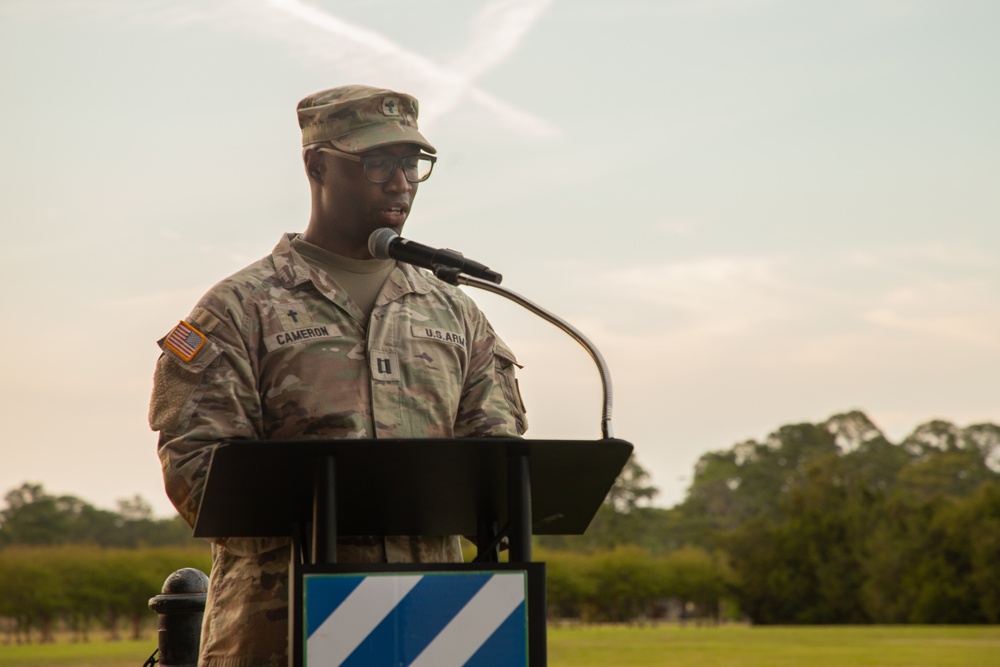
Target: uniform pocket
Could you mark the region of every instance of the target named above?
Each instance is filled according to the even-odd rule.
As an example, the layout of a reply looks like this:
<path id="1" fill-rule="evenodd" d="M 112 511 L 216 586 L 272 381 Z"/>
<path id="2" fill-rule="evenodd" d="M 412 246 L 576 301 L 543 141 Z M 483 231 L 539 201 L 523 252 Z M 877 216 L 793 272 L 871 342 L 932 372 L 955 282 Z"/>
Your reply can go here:
<path id="1" fill-rule="evenodd" d="M 526 415 L 526 408 L 520 393 L 515 369 L 521 367 L 512 351 L 497 337 L 494 353 L 494 360 L 495 372 L 502 389 L 505 398 L 515 419 L 518 433 L 522 434 L 527 430 L 528 426 Z"/>

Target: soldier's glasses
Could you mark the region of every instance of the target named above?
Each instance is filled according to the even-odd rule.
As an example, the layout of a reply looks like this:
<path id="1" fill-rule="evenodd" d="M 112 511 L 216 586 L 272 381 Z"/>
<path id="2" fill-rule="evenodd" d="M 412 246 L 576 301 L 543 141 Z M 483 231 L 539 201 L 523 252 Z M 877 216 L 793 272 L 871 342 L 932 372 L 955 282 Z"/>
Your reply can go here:
<path id="1" fill-rule="evenodd" d="M 332 148 L 323 146 L 318 148 L 319 151 L 361 163 L 363 168 L 366 179 L 373 183 L 382 184 L 391 181 L 395 174 L 397 169 L 401 168 L 406 180 L 411 183 L 417 183 L 425 181 L 430 175 L 437 158 L 431 155 L 421 154 L 413 156 L 397 157 L 389 155 L 381 155 L 361 156 L 348 153 Z"/>

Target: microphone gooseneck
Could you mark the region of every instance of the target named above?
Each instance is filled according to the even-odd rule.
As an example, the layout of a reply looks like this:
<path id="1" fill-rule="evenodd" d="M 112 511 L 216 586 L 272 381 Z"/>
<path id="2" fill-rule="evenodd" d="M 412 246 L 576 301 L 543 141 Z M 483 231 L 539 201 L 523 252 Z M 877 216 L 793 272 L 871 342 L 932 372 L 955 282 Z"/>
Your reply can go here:
<path id="1" fill-rule="evenodd" d="M 391 228 L 380 228 L 369 236 L 368 247 L 373 257 L 380 259 L 394 259 L 432 270 L 440 278 L 452 284 L 475 287 L 506 298 L 520 305 L 554 325 L 569 335 L 586 349 L 597 366 L 601 377 L 603 404 L 601 424 L 602 438 L 609 439 L 614 437 L 612 422 L 613 394 L 610 372 L 603 357 L 597 349 L 581 332 L 564 320 L 522 296 L 500 285 L 501 276 L 482 265 L 466 259 L 458 252 L 445 249 L 440 250 L 421 245 L 398 236 Z"/>

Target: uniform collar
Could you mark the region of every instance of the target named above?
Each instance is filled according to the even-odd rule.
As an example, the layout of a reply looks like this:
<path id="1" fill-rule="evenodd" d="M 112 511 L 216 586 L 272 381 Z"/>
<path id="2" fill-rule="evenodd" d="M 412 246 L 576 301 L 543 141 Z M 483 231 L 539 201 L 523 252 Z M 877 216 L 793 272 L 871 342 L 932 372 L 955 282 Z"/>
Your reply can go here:
<path id="1" fill-rule="evenodd" d="M 412 265 L 401 262 L 397 262 L 395 270 L 389 275 L 376 304 L 388 303 L 409 293 L 426 294 L 433 290 L 433 285 L 425 274 Z"/>
<path id="2" fill-rule="evenodd" d="M 326 274 L 316 270 L 297 252 L 293 248 L 291 242 L 298 233 L 287 233 L 282 235 L 271 255 L 277 277 L 284 287 L 290 289 L 309 282 L 333 301 L 338 303 L 348 300 L 344 290 Z M 388 303 L 409 293 L 427 294 L 434 289 L 429 277 L 413 266 L 399 262 L 388 278 L 380 294 L 376 304 Z"/>
<path id="3" fill-rule="evenodd" d="M 271 255 L 277 277 L 285 288 L 293 288 L 311 280 L 310 268 L 306 261 L 292 248 L 291 241 L 297 234 L 292 232 L 283 234 Z"/>

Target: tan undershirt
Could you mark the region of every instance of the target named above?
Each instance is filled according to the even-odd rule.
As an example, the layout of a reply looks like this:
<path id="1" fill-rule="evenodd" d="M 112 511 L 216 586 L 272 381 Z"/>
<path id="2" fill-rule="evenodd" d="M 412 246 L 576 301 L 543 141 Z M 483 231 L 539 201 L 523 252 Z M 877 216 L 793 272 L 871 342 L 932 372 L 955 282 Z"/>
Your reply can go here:
<path id="1" fill-rule="evenodd" d="M 297 252 L 312 266 L 330 275 L 347 293 L 349 297 L 358 307 L 367 319 L 370 315 L 382 287 L 397 262 L 391 259 L 371 259 L 365 260 L 346 257 L 327 250 L 306 241 L 299 235 L 292 239 L 291 246 Z"/>

